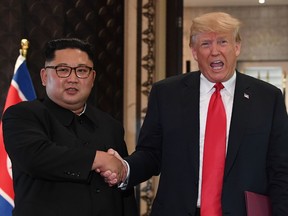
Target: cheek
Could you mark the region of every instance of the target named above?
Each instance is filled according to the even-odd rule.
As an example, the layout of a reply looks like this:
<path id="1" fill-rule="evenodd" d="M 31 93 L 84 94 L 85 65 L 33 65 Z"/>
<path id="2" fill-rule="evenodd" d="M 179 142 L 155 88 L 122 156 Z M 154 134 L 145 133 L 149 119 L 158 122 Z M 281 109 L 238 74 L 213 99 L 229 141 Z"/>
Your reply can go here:
<path id="1" fill-rule="evenodd" d="M 46 87 L 53 91 L 56 91 L 60 88 L 61 84 L 61 80 L 50 77 L 47 77 L 46 83 Z"/>
<path id="2" fill-rule="evenodd" d="M 195 53 L 195 57 L 193 58 L 197 58 L 198 63 L 200 61 L 205 62 L 203 61 L 208 61 L 208 60 L 211 55 L 211 53 L 209 49 L 200 49 L 196 52 Z"/>
<path id="3" fill-rule="evenodd" d="M 91 89 L 94 85 L 94 79 L 95 81 L 94 77 L 90 77 L 92 78 L 87 78 L 89 79 L 85 80 L 87 82 L 83 83 L 84 87 L 85 85 L 86 87 Z"/>
<path id="4" fill-rule="evenodd" d="M 231 58 L 234 57 L 232 58 L 236 57 L 235 58 L 239 56 L 240 54 L 240 47 L 238 46 L 234 46 L 236 47 L 231 47 L 227 53 L 227 55 L 231 57 Z"/>
<path id="5" fill-rule="evenodd" d="M 90 90 L 93 88 L 94 83 L 95 82 L 91 81 L 86 84 L 88 85 L 84 85 L 88 87 L 86 88 Z"/>
<path id="6" fill-rule="evenodd" d="M 237 57 L 238 55 L 236 50 L 232 50 L 231 52 L 227 53 L 228 59 L 233 62 L 237 60 Z"/>

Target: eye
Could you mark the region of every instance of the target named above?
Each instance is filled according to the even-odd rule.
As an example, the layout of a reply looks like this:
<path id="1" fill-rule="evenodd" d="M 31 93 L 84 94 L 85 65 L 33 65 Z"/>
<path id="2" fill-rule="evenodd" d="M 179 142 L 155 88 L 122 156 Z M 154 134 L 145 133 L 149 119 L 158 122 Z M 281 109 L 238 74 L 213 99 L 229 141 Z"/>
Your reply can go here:
<path id="1" fill-rule="evenodd" d="M 60 66 L 55 69 L 59 72 L 65 73 L 70 71 L 70 68 L 62 66 Z"/>
<path id="2" fill-rule="evenodd" d="M 209 47 L 210 43 L 205 41 L 206 42 L 202 42 L 201 45 L 200 43 L 201 47 L 205 48 Z"/>
<path id="3" fill-rule="evenodd" d="M 89 69 L 86 67 L 78 67 L 77 69 L 77 73 L 85 73 L 89 72 Z"/>
<path id="4" fill-rule="evenodd" d="M 221 45 L 225 45 L 229 42 L 228 41 L 223 39 L 222 41 L 221 39 L 218 43 Z"/>

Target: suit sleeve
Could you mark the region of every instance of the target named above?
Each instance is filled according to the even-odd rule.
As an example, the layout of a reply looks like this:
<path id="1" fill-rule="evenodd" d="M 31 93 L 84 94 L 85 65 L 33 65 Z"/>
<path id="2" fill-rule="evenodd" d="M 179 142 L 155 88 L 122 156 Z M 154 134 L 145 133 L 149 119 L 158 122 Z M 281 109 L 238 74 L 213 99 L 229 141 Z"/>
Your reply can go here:
<path id="1" fill-rule="evenodd" d="M 130 176 L 128 186 L 133 186 L 138 184 L 150 178 L 154 175 L 158 175 L 160 173 L 161 161 L 162 137 L 161 125 L 160 121 L 159 108 L 157 98 L 157 89 L 154 85 L 149 96 L 147 111 L 139 136 L 139 139 L 136 147 L 136 151 L 132 155 L 126 159 L 130 166 Z"/>

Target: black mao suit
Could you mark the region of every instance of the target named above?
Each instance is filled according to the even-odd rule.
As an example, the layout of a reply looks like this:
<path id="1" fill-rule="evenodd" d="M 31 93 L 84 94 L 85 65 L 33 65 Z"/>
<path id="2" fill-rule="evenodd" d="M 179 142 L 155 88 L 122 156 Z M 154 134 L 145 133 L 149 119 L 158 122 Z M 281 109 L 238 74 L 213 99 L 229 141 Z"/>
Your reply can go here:
<path id="1" fill-rule="evenodd" d="M 124 132 L 122 126 L 116 121 L 106 114 L 88 104 L 85 113 L 79 116 L 70 111 L 62 108 L 47 98 L 43 102 L 38 100 L 30 102 L 23 102 L 8 108 L 3 117 L 3 127 L 5 147 L 12 162 L 13 178 L 15 194 L 15 208 L 12 216 L 133 216 L 137 215 L 133 189 L 125 192 L 115 187 L 111 188 L 104 182 L 102 177 L 91 169 L 96 150 L 106 151 L 110 148 L 116 148 L 122 156 L 127 156 L 127 151 L 124 139 Z"/>
<path id="2" fill-rule="evenodd" d="M 137 148 L 131 157 L 126 158 L 131 168 L 129 184 L 134 185 L 148 178 L 161 172 L 159 185 L 156 197 L 153 204 L 151 216 L 193 216 L 197 205 L 199 168 L 199 100 L 200 72 L 194 72 L 166 79 L 155 84 L 150 94 L 147 113 L 140 133 Z M 288 216 L 288 126 L 286 109 L 281 91 L 275 87 L 269 84 L 237 72 L 235 90 L 226 160 L 222 198 L 223 216 L 246 216 L 244 192 L 246 190 L 269 195 L 273 205 L 273 216 Z"/>

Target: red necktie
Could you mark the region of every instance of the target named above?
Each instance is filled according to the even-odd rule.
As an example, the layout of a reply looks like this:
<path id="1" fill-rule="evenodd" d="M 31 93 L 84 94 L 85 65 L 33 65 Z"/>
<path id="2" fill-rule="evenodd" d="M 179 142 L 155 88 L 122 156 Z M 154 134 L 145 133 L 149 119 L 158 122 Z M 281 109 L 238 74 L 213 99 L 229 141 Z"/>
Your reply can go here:
<path id="1" fill-rule="evenodd" d="M 221 97 L 220 90 L 225 87 L 220 83 L 216 83 L 214 87 L 216 88 L 210 99 L 206 123 L 206 127 L 204 143 L 203 169 L 202 174 L 201 204 L 201 216 L 222 216 L 221 198 L 224 172 L 226 149 L 226 118 L 225 109 Z"/>

